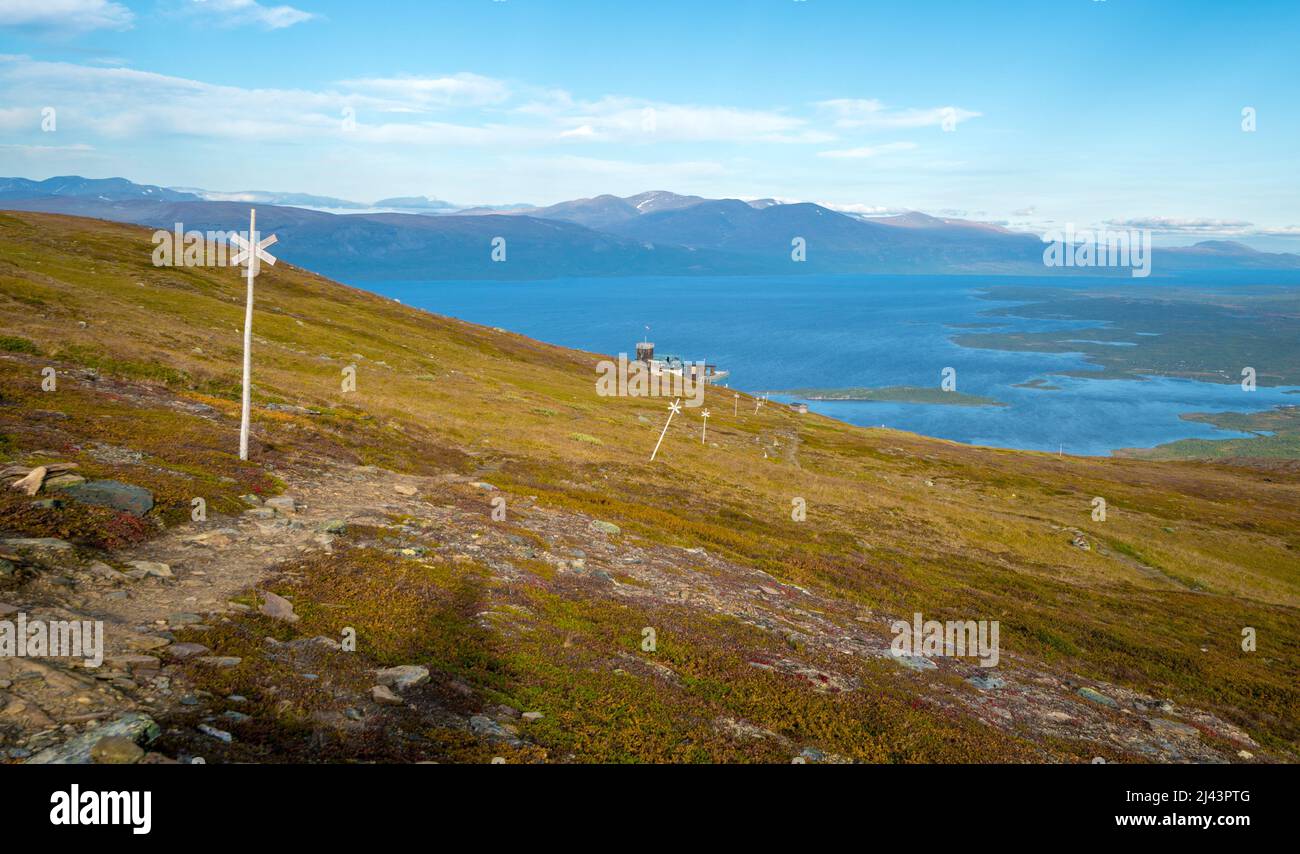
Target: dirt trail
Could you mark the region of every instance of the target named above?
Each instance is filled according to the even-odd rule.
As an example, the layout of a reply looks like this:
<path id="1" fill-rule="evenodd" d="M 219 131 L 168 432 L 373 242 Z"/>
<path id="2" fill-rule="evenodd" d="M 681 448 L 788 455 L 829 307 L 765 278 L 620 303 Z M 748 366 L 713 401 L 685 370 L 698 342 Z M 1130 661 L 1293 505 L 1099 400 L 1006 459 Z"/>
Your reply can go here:
<path id="1" fill-rule="evenodd" d="M 1236 761 L 1224 743 L 1259 752 L 1246 734 L 1211 715 L 1117 687 L 1028 667 L 1005 650 L 996 671 L 986 671 L 965 658 L 895 659 L 889 652 L 889 625 L 897 615 L 870 614 L 698 549 L 685 550 L 599 530 L 596 519 L 535 506 L 524 496 L 507 496 L 513 525 L 530 531 L 546 548 L 536 549 L 490 519 L 489 498 L 504 493 L 463 476 L 411 477 L 375 468 L 330 466 L 274 471 L 287 486 L 284 495 L 233 518 L 213 515 L 206 522 L 175 527 L 140 547 L 112 556 L 119 567 L 138 560 L 166 564 L 172 576 L 133 579 L 81 571 L 72 586 L 50 574 L 5 595 L 6 601 L 37 616 L 104 620 L 108 666 L 97 673 L 50 660 L 0 659 L 0 727 L 10 727 L 7 743 L 24 745 L 11 758 L 23 758 L 129 710 L 143 709 L 164 720 L 186 690 L 166 658 L 171 629 L 227 619 L 248 606 L 234 603 L 292 559 L 331 549 L 340 524 L 391 529 L 406 542 L 423 543 L 430 558 L 470 558 L 504 581 L 517 582 L 531 575 L 520 558 L 545 561 L 584 596 L 613 598 L 634 605 L 682 608 L 727 615 L 786 639 L 805 654 L 754 657 L 751 666 L 782 672 L 818 691 L 861 691 L 863 687 L 824 662 L 867 657 L 887 661 L 939 708 L 979 718 L 989 725 L 1038 738 L 1080 739 L 1156 761 Z M 490 610 L 509 604 L 511 583 L 489 587 Z M 676 678 L 669 667 L 647 658 L 639 663 L 666 678 Z"/>

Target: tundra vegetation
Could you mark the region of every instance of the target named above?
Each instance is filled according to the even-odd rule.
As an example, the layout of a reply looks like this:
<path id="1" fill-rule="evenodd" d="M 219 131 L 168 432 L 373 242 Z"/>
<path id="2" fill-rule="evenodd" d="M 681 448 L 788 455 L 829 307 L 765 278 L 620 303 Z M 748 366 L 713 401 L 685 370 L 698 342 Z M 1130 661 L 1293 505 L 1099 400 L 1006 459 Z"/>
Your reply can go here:
<path id="1" fill-rule="evenodd" d="M 969 710 L 1013 701 L 973 687 L 948 668 L 919 672 L 880 657 L 852 654 L 848 640 L 888 647 L 888 621 L 920 612 L 936 620 L 999 620 L 1002 671 L 1033 673 L 1066 689 L 1102 683 L 1210 714 L 1250 735 L 1261 757 L 1295 760 L 1300 721 L 1300 471 L 1288 464 L 1074 457 L 983 448 L 848 424 L 745 397 L 734 417 L 730 389 L 707 389 L 708 444 L 692 411 L 675 420 L 653 465 L 647 459 L 667 413 L 663 399 L 596 396 L 592 368 L 602 358 L 410 308 L 284 264 L 261 271 L 255 320 L 253 445 L 249 462 L 237 460 L 244 281 L 228 268 L 153 267 L 148 229 L 37 213 L 0 213 L 0 458 L 9 463 L 76 462 L 83 477 L 118 479 L 151 489 L 157 506 L 143 519 L 73 502 L 51 509 L 10 490 L 0 498 L 1 535 L 64 538 L 107 559 L 191 524 L 191 497 L 205 495 L 212 518 L 244 513 L 243 495 L 293 494 L 319 472 L 341 465 L 429 480 L 404 513 L 346 525 L 329 548 L 250 570 L 242 608 L 177 635 L 237 660 L 237 666 L 185 668 L 207 697 L 247 696 L 235 742 L 197 747 L 170 733 L 169 748 L 245 760 L 416 759 L 460 761 L 788 761 L 803 748 L 862 761 L 1140 761 L 1154 758 L 1067 726 L 1048 730 L 1016 715 L 982 717 Z M 427 665 L 433 678 L 383 726 L 322 736 L 321 716 L 344 714 L 334 689 L 367 690 L 378 666 Z M 491 705 L 544 713 L 521 724 L 522 742 L 490 742 L 437 716 L 473 714 Z M 278 648 L 320 635 L 338 640 L 343 625 L 357 630 L 357 652 L 334 656 L 309 678 Z M 293 600 L 297 622 L 272 619 L 252 608 L 257 585 Z M 512 543 L 510 560 L 486 557 L 472 545 L 498 531 Z M 1238 746 L 1211 726 L 1198 726 L 1200 743 L 1231 759 Z M 651 576 L 633 559 L 594 566 L 611 541 L 658 567 Z M 42 367 L 58 368 L 58 392 L 41 391 Z M 356 392 L 341 392 L 340 370 L 356 365 Z M 1242 651 L 1243 626 L 1257 630 L 1258 651 Z M 491 519 L 495 495 L 506 497 L 505 521 Z M 790 515 L 793 497 L 807 502 L 804 522 Z M 1105 521 L 1092 520 L 1095 496 L 1107 501 Z M 656 649 L 643 649 L 643 627 L 654 627 Z M 193 722 L 179 706 L 166 723 Z M 670 599 L 667 589 L 709 591 Z M 412 546 L 423 530 L 434 548 Z M 771 581 L 742 580 L 759 570 Z"/>

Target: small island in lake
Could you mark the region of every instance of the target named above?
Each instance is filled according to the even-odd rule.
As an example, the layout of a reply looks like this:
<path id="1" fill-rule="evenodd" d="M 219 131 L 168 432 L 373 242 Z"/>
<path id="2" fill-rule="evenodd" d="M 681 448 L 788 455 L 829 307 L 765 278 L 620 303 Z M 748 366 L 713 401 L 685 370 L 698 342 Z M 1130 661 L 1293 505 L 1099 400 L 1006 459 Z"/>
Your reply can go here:
<path id="1" fill-rule="evenodd" d="M 1048 391 L 1053 391 L 1060 390 L 1060 386 L 1052 384 L 1047 380 L 1043 378 L 1035 378 L 1026 382 L 1013 384 L 1014 388 L 1024 388 Z"/>
<path id="2" fill-rule="evenodd" d="M 810 388 L 786 390 L 772 393 L 789 395 L 812 401 L 898 402 L 966 406 L 1007 406 L 1003 402 L 992 398 L 929 387 L 899 386 L 874 388 L 832 388 L 824 389 Z"/>

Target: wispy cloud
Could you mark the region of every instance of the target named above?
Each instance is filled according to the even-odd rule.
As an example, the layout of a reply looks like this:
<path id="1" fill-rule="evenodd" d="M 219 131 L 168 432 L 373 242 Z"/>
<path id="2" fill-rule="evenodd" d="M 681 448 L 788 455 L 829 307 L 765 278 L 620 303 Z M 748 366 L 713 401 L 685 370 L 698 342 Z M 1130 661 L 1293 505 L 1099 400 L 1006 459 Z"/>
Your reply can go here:
<path id="1" fill-rule="evenodd" d="M 864 146 L 847 149 L 829 150 L 818 152 L 818 157 L 842 159 L 862 159 L 875 157 L 884 154 L 912 150 L 918 147 L 915 143 L 907 142 L 893 142 L 874 146 Z"/>
<path id="2" fill-rule="evenodd" d="M 962 122 L 982 116 L 979 112 L 953 106 L 944 106 L 920 109 L 916 108 L 892 109 L 877 99 L 832 99 L 818 102 L 814 105 L 832 118 L 835 127 L 846 129 L 861 128 L 890 129 L 901 129 L 943 126 L 954 127 Z"/>
<path id="3" fill-rule="evenodd" d="M 442 76 L 370 77 L 339 81 L 333 88 L 317 90 L 234 87 L 128 68 L 39 61 L 14 56 L 0 58 L 0 102 L 27 106 L 24 113 L 49 103 L 77 119 L 77 126 L 115 138 L 164 134 L 270 141 L 298 140 L 319 142 L 332 138 L 374 143 L 483 145 L 702 142 L 805 144 L 831 141 L 835 135 L 811 126 L 808 120 L 779 111 L 668 103 L 611 96 L 580 102 L 561 92 L 521 89 L 501 80 L 466 72 Z M 455 121 L 432 120 L 432 112 L 453 112 Z"/>
<path id="4" fill-rule="evenodd" d="M 391 102 L 388 109 L 393 112 L 412 112 L 427 108 L 441 108 L 457 106 L 482 106 L 501 103 L 510 97 L 510 88 L 502 81 L 466 72 L 439 77 L 423 77 L 409 76 L 364 78 L 344 81 L 340 84 L 349 90 Z"/>
<path id="5" fill-rule="evenodd" d="M 1104 224 L 1113 227 L 1143 229 L 1171 233 L 1242 233 L 1253 228 L 1254 224 L 1248 221 L 1199 218 L 1184 218 L 1153 216 L 1114 220 L 1106 220 Z"/>
<path id="6" fill-rule="evenodd" d="M 108 0 L 5 0 L 0 6 L 0 27 L 9 27 L 64 34 L 76 34 L 100 29 L 121 30 L 130 29 L 135 16 L 127 6 Z"/>
<path id="7" fill-rule="evenodd" d="M 191 10 L 198 14 L 212 14 L 216 23 L 222 26 L 238 26 L 242 24 L 254 24 L 269 29 L 282 29 L 316 18 L 315 14 L 287 5 L 265 6 L 253 0 L 190 0 Z"/>

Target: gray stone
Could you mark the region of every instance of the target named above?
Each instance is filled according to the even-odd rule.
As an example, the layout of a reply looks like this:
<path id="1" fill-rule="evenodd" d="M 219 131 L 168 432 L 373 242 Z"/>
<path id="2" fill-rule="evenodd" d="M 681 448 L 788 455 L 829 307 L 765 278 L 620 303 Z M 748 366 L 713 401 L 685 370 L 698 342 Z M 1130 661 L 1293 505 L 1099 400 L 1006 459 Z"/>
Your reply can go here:
<path id="1" fill-rule="evenodd" d="M 542 712 L 536 711 L 523 712 L 521 718 L 526 721 L 534 721 L 542 719 L 544 716 Z"/>
<path id="2" fill-rule="evenodd" d="M 1163 718 L 1151 718 L 1146 721 L 1149 728 L 1156 734 L 1167 738 L 1188 739 L 1195 739 L 1200 737 L 1200 731 L 1189 725 L 1174 720 Z"/>
<path id="3" fill-rule="evenodd" d="M 96 764 L 133 764 L 143 758 L 145 751 L 131 738 L 124 736 L 106 736 L 98 741 L 91 749 L 91 761 Z"/>
<path id="4" fill-rule="evenodd" d="M 926 657 L 922 656 L 902 654 L 903 655 L 893 655 L 892 658 L 898 663 L 910 669 L 918 671 L 932 670 L 937 669 L 937 665 L 933 661 Z"/>
<path id="5" fill-rule="evenodd" d="M 64 472 L 47 477 L 44 482 L 43 486 L 45 490 L 58 490 L 73 486 L 79 485 L 86 482 L 85 477 L 68 472 Z"/>
<path id="6" fill-rule="evenodd" d="M 27 764 L 91 764 L 93 748 L 102 740 L 109 737 L 123 737 L 138 745 L 146 745 L 161 736 L 161 730 L 150 716 L 137 712 L 128 712 L 108 723 L 74 737 L 61 745 L 46 748 L 27 760 Z"/>
<path id="7" fill-rule="evenodd" d="M 65 553 L 73 549 L 72 544 L 64 540 L 53 538 L 13 538 L 0 541 L 4 546 L 24 554 L 33 553 L 37 555 Z"/>
<path id="8" fill-rule="evenodd" d="M 969 677 L 966 681 L 978 689 L 987 691 L 1001 689 L 1005 684 L 1004 679 L 992 674 Z"/>
<path id="9" fill-rule="evenodd" d="M 133 567 L 137 571 L 143 572 L 145 576 L 150 576 L 164 578 L 173 578 L 174 574 L 168 564 L 154 561 L 149 561 L 138 560 L 134 561 L 129 561 L 128 565 Z"/>
<path id="10" fill-rule="evenodd" d="M 289 622 L 295 622 L 300 619 L 294 612 L 292 603 L 282 597 L 269 591 L 263 591 L 262 594 L 265 600 L 259 609 L 261 613 L 272 618 Z"/>
<path id="11" fill-rule="evenodd" d="M 599 520 L 595 520 L 590 523 L 590 527 L 594 530 L 603 533 L 611 535 L 617 535 L 621 533 L 621 529 L 615 524 Z"/>
<path id="12" fill-rule="evenodd" d="M 169 656 L 178 660 L 182 660 L 208 653 L 210 649 L 203 645 L 196 643 L 177 643 L 171 645 L 166 651 Z"/>
<path id="13" fill-rule="evenodd" d="M 242 662 L 242 658 L 233 656 L 202 656 L 195 659 L 198 663 L 208 666 L 222 668 L 228 668 L 237 666 Z"/>
<path id="14" fill-rule="evenodd" d="M 233 741 L 233 737 L 230 733 L 207 724 L 200 723 L 197 727 L 198 731 L 213 738 L 228 744 Z"/>
<path id="15" fill-rule="evenodd" d="M 400 692 L 424 684 L 429 681 L 430 674 L 428 668 L 420 665 L 403 665 L 377 670 L 377 680 L 381 686 L 389 686 Z"/>
<path id="16" fill-rule="evenodd" d="M 64 494 L 82 503 L 105 507 L 130 513 L 137 516 L 143 516 L 151 510 L 154 504 L 152 493 L 144 488 L 111 480 L 98 480 L 68 486 L 62 489 Z"/>
<path id="17" fill-rule="evenodd" d="M 1078 695 L 1093 702 L 1112 708 L 1118 707 L 1116 701 L 1089 687 L 1082 687 L 1077 690 Z"/>
<path id="18" fill-rule="evenodd" d="M 382 705 L 403 705 L 403 700 L 392 691 L 392 689 L 384 685 L 377 685 L 372 687 L 372 696 L 375 701 Z"/>
<path id="19" fill-rule="evenodd" d="M 291 497 L 287 496 L 278 496 L 265 500 L 264 506 L 269 507 L 282 514 L 291 514 L 296 513 L 297 507 L 295 500 Z"/>
<path id="20" fill-rule="evenodd" d="M 475 715 L 470 718 L 469 725 L 472 733 L 492 740 L 503 741 L 513 746 L 517 746 L 523 743 L 517 736 L 511 727 L 504 726 L 491 718 L 484 715 Z"/>

